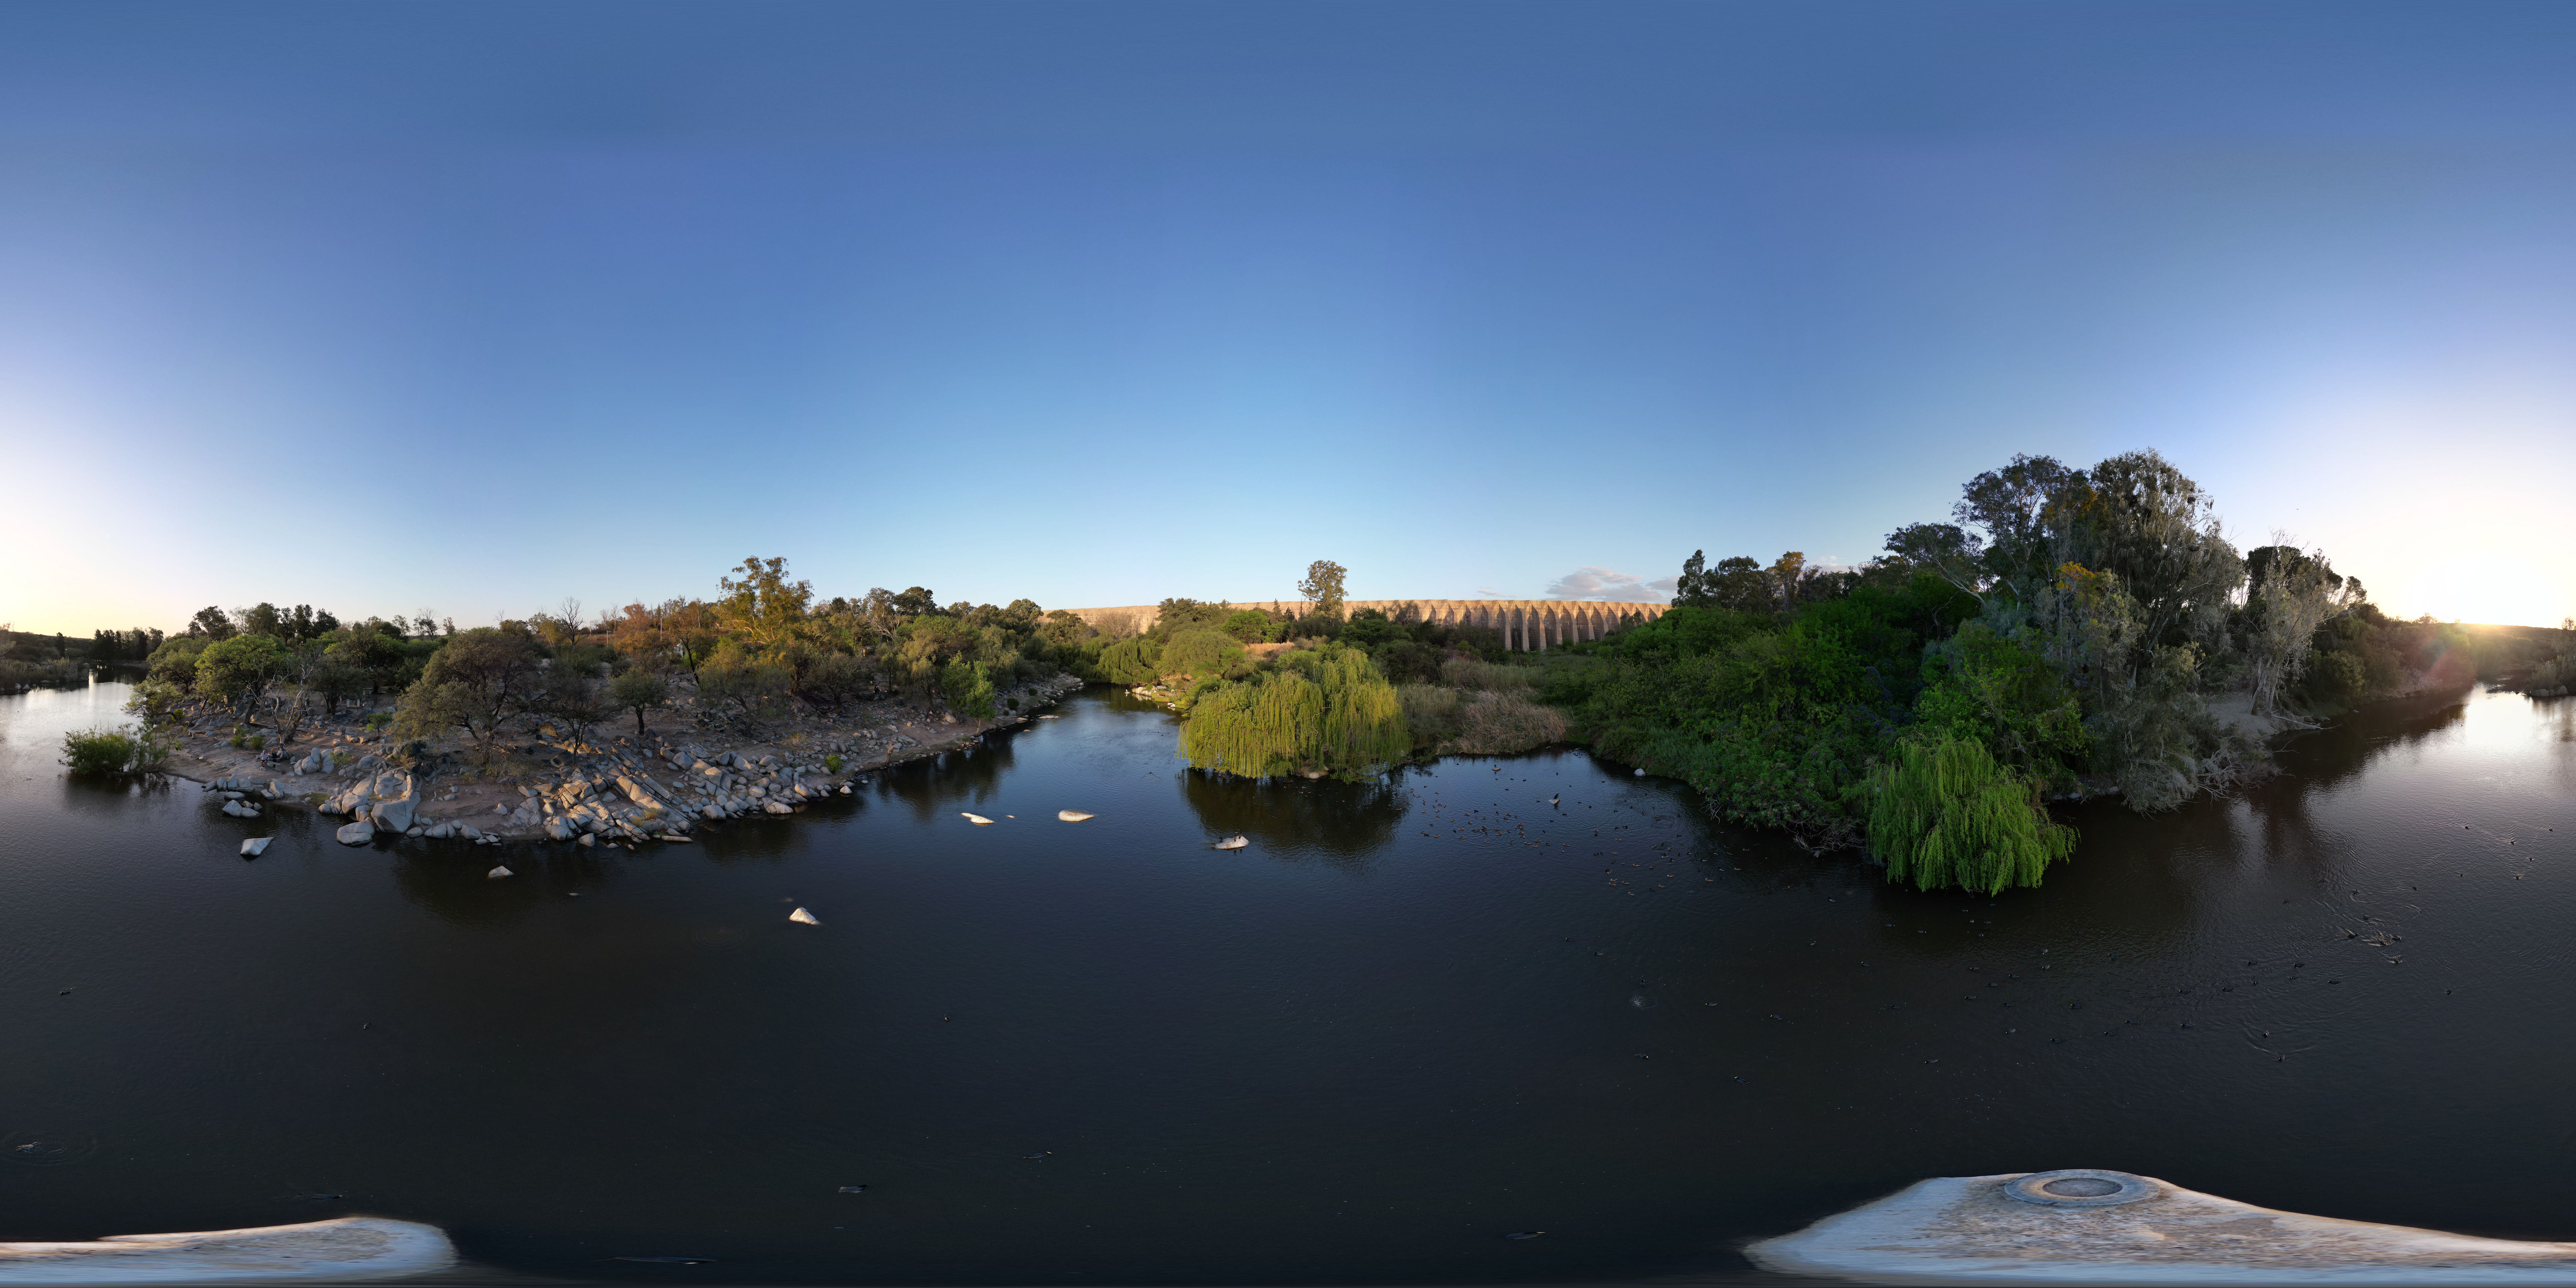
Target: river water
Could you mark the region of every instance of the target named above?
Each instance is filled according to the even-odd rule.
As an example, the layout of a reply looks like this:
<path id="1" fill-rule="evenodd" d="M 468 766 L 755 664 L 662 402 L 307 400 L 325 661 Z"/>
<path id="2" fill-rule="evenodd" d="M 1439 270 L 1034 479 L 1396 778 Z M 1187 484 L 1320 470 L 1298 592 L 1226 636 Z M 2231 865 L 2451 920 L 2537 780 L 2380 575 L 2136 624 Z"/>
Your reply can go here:
<path id="1" fill-rule="evenodd" d="M 1170 716 L 1096 689 L 974 753 L 900 769 L 806 816 L 707 828 L 706 843 L 639 854 L 410 842 L 348 850 L 315 815 L 230 820 L 196 787 L 73 782 L 53 763 L 63 729 L 115 721 L 122 685 L 0 698 L 0 1239 L 56 1239 L 380 1214 L 441 1224 L 477 1264 L 534 1277 L 655 1282 L 1274 1283 L 1751 1278 L 1736 1247 L 1929 1176 L 2107 1166 L 2288 1210 L 2525 1237 L 2576 1238 L 2575 973 L 2576 703 L 2491 694 L 2390 704 L 2301 742 L 2258 788 L 2153 819 L 2087 806 L 2081 852 L 2040 890 L 1991 899 L 1888 889 L 1857 859 L 1711 825 L 1690 791 L 1565 753 L 1439 763 L 1381 786 L 1213 784 L 1181 770 Z M 618 1262 L 618 1256 L 711 1257 L 706 1267 Z M 240 837 L 275 834 L 265 858 L 236 858 Z"/>

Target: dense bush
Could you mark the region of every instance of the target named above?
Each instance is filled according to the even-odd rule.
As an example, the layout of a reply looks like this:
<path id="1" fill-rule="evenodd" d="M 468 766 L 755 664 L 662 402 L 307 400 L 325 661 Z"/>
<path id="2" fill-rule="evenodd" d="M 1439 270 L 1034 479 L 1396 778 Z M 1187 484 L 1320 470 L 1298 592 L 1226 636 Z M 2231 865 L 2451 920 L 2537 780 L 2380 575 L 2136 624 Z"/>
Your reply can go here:
<path id="1" fill-rule="evenodd" d="M 77 774 L 114 774 L 137 768 L 146 757 L 146 740 L 130 730 L 92 729 L 65 733 L 61 763 Z"/>
<path id="2" fill-rule="evenodd" d="M 1864 586 L 1841 598 L 1806 605 L 1793 616 L 1685 606 L 1580 650 L 1582 657 L 1544 672 L 1542 696 L 1568 710 L 1575 727 L 1607 754 L 1681 778 L 1702 791 L 1722 818 L 1749 825 L 1786 827 L 1821 843 L 1848 840 L 1859 831 L 1859 783 L 1893 731 L 1907 721 L 1920 678 L 1919 630 L 1970 615 L 1964 594 L 1925 576 L 1896 591 Z"/>

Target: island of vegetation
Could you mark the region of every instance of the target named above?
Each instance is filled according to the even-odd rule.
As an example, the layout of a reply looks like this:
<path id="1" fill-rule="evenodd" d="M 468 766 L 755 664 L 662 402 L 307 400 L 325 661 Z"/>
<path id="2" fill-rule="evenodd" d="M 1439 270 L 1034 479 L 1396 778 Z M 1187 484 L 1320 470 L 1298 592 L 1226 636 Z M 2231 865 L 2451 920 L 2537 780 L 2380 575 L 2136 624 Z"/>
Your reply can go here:
<path id="1" fill-rule="evenodd" d="M 186 631 L 151 646 L 127 709 L 137 724 L 70 735 L 64 760 L 78 772 L 165 772 L 207 783 L 239 815 L 297 804 L 352 818 L 341 838 L 356 845 L 386 834 L 492 843 L 540 838 L 589 845 L 685 840 L 701 823 L 746 815 L 796 813 L 868 770 L 965 746 L 997 727 L 1019 724 L 1083 683 L 1057 664 L 1071 614 L 1049 621 L 1033 604 L 940 606 L 926 588 L 823 601 L 779 559 L 751 559 L 720 581 L 718 597 L 631 605 L 593 620 L 576 603 L 466 631 L 432 614 L 346 625 L 307 606 L 201 610 Z"/>
<path id="2" fill-rule="evenodd" d="M 99 631 L 89 660 L 139 663 L 132 727 L 72 735 L 65 760 L 83 772 L 167 769 L 221 787 L 241 812 L 292 799 L 351 816 L 356 841 L 382 831 L 491 841 L 543 837 L 589 844 L 683 838 L 700 821 L 797 810 L 865 770 L 954 747 L 1031 715 L 1083 682 L 1120 685 L 1179 714 L 1179 750 L 1197 772 L 1248 777 L 1368 777 L 1429 756 L 1510 754 L 1560 742 L 1693 785 L 1721 821 L 1785 830 L 1813 848 L 1865 847 L 1897 882 L 1988 891 L 2032 885 L 2076 847 L 2051 802 L 2110 795 L 2151 813 L 2263 772 L 2271 742 L 2370 700 L 2497 679 L 2550 695 L 2576 682 L 2576 622 L 2554 630 L 2392 620 L 2321 553 L 2276 540 L 2243 552 L 2225 537 L 2210 496 L 2153 451 L 2078 468 L 2027 456 L 1970 479 L 1948 521 L 1899 526 L 1861 568 L 1811 566 L 1802 555 L 1684 560 L 1669 612 L 1539 653 L 1513 652 L 1491 628 L 1374 609 L 1344 613 L 1346 569 L 1318 560 L 1286 610 L 1167 598 L 1148 625 L 1014 603 L 942 605 L 924 588 L 822 599 L 779 558 L 750 559 L 718 581 L 718 594 L 586 617 L 577 603 L 467 631 L 431 614 L 345 625 L 307 607 L 201 611 L 183 634 Z M 70 664 L 70 641 L 9 635 L 0 680 L 35 682 Z"/>

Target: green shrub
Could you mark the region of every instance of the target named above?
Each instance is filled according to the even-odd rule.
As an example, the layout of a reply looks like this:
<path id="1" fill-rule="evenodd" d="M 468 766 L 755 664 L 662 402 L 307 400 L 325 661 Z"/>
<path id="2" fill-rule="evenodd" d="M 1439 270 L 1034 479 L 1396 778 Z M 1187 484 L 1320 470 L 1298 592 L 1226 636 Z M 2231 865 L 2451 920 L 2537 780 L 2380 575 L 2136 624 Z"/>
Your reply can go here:
<path id="1" fill-rule="evenodd" d="M 837 754 L 829 754 L 824 757 L 824 763 L 827 773 L 836 774 L 840 772 L 845 763 L 844 758 Z"/>
<path id="2" fill-rule="evenodd" d="M 390 725 L 395 718 L 395 713 L 391 711 L 381 711 L 369 715 L 364 722 L 364 727 L 371 732 L 380 731 Z"/>
<path id="3" fill-rule="evenodd" d="M 2037 887 L 2048 864 L 2070 856 L 2078 839 L 2074 829 L 2051 821 L 2038 799 L 2035 782 L 1999 763 L 1979 744 L 1937 735 L 1930 739 L 1901 741 L 1867 782 L 1869 845 L 1887 864 L 1887 880 L 1928 890 L 1955 886 L 1989 896 L 2011 886 Z"/>
<path id="4" fill-rule="evenodd" d="M 126 730 L 93 729 L 65 733 L 62 763 L 78 774 L 108 774 L 125 772 L 141 759 L 142 740 Z"/>

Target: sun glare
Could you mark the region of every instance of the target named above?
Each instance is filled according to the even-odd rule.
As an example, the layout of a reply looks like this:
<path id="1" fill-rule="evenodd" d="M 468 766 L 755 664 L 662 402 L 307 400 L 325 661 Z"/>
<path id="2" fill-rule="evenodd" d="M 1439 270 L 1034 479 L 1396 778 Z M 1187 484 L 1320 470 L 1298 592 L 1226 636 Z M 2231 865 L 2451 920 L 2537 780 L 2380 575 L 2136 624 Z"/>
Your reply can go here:
<path id="1" fill-rule="evenodd" d="M 2393 613 L 2408 616 L 2428 612 L 2438 619 L 2476 623 L 2553 626 L 2573 610 L 2558 571 L 2528 560 L 2509 556 L 2461 556 L 2426 566 L 2384 596 L 2374 589 L 2374 596 Z"/>

